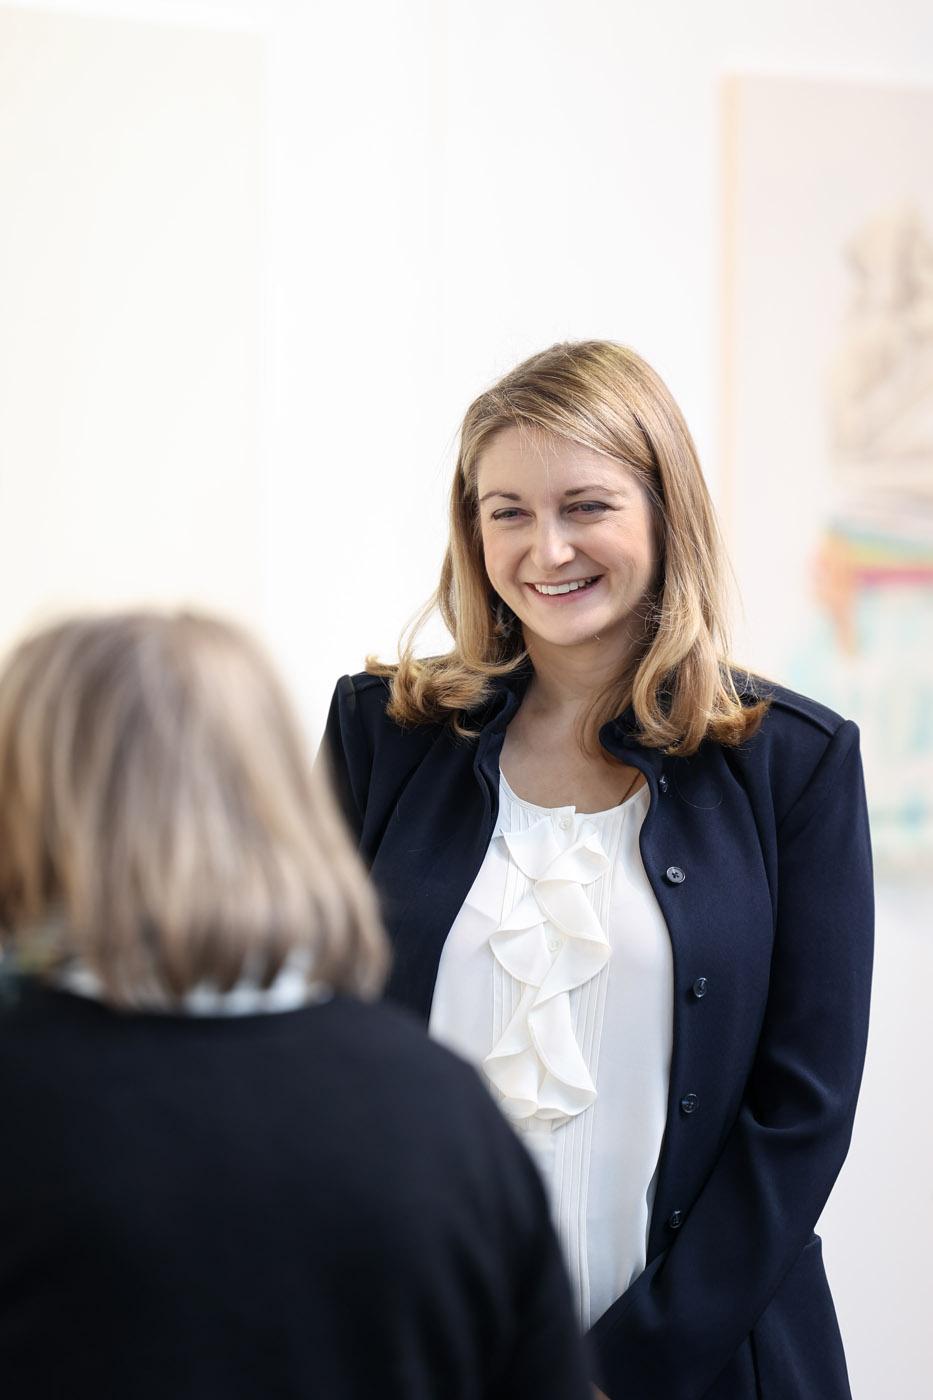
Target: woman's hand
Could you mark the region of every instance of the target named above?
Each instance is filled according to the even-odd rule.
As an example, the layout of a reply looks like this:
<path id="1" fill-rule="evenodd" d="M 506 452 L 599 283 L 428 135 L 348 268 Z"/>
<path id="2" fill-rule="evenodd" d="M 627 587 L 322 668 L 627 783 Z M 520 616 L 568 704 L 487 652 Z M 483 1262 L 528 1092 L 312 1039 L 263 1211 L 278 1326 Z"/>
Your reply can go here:
<path id="1" fill-rule="evenodd" d="M 599 1388 L 594 1386 L 594 1400 L 610 1400 Z"/>

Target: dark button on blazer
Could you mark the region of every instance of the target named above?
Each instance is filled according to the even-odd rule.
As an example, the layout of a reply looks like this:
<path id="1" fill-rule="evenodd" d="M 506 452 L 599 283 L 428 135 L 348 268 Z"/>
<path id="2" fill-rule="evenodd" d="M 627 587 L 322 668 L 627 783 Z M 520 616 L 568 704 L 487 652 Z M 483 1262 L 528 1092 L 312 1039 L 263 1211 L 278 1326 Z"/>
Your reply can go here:
<path id="1" fill-rule="evenodd" d="M 651 800 L 639 840 L 644 866 L 669 930 L 674 960 L 674 1030 L 668 1113 L 644 1272 L 591 1328 L 599 1385 L 614 1400 L 846 1400 L 850 1395 L 842 1346 L 814 1227 L 848 1149 L 866 1043 L 872 951 L 873 905 L 869 834 L 856 726 L 803 696 L 769 685 L 770 709 L 758 733 L 737 749 L 706 742 L 692 758 L 669 757 L 642 745 L 631 710 L 604 726 L 599 737 L 606 751 L 644 771 Z M 527 683 L 527 672 L 496 680 L 490 700 L 473 716 L 479 737 L 467 741 L 442 724 L 403 728 L 386 718 L 387 681 L 366 675 L 341 678 L 332 702 L 323 745 L 342 806 L 377 886 L 395 951 L 389 994 L 428 1019 L 441 948 L 484 858 L 497 816 L 500 745 Z"/>

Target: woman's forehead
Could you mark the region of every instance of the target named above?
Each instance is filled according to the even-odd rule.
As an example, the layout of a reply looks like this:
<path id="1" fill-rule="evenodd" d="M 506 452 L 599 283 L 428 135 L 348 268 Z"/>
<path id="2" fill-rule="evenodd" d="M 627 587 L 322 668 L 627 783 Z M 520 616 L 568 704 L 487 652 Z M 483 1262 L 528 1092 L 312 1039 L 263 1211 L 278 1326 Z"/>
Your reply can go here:
<path id="1" fill-rule="evenodd" d="M 480 498 L 492 491 L 525 494 L 562 494 L 569 489 L 593 486 L 603 490 L 620 490 L 631 475 L 618 459 L 576 442 L 527 427 L 510 426 L 500 431 L 482 451 L 477 462 L 477 491 Z"/>

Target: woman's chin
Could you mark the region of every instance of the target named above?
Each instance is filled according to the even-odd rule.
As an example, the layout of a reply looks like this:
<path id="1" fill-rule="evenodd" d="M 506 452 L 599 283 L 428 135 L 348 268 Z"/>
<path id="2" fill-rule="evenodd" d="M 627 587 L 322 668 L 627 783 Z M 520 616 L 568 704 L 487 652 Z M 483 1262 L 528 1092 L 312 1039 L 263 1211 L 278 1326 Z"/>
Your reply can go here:
<path id="1" fill-rule="evenodd" d="M 573 622 L 542 627 L 525 622 L 523 628 L 526 644 L 538 643 L 555 647 L 577 647 L 604 640 L 604 633 L 600 628 L 599 619 L 586 620 L 581 618 Z"/>

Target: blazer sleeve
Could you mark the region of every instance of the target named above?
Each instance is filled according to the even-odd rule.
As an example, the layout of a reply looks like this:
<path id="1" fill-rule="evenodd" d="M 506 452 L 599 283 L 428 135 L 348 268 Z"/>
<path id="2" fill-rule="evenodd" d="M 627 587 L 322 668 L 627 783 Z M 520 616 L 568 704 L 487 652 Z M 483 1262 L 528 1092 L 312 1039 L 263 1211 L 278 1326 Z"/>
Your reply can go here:
<path id="1" fill-rule="evenodd" d="M 672 1242 L 595 1325 L 589 1336 L 597 1359 L 596 1380 L 612 1400 L 700 1400 L 749 1333 L 811 1235 L 848 1149 L 866 1046 L 873 939 L 873 894 L 869 832 L 856 725 L 846 721 L 833 735 L 807 786 L 777 828 L 777 913 L 768 998 L 756 1056 L 739 1112 L 715 1165 Z"/>
<path id="2" fill-rule="evenodd" d="M 372 750 L 358 711 L 358 699 L 352 678 L 347 674 L 338 681 L 330 706 L 323 736 L 315 764 L 316 770 L 322 770 L 329 781 L 345 819 L 358 842 L 361 836 L 373 760 Z"/>

